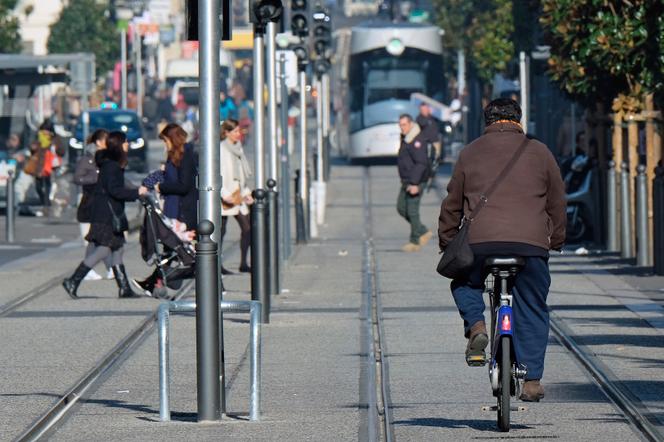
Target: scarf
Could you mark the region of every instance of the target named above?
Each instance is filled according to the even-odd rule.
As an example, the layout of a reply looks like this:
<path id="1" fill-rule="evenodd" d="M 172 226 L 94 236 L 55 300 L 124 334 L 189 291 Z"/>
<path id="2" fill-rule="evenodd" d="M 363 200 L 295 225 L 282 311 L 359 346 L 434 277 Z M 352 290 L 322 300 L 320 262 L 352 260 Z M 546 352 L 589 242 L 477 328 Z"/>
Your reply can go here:
<path id="1" fill-rule="evenodd" d="M 250 166 L 244 154 L 241 142 L 233 144 L 228 139 L 224 139 L 223 143 L 230 153 L 235 157 L 233 163 L 233 172 L 236 179 L 242 181 L 241 177 L 244 177 L 244 180 L 248 180 L 248 179 L 252 174 Z"/>

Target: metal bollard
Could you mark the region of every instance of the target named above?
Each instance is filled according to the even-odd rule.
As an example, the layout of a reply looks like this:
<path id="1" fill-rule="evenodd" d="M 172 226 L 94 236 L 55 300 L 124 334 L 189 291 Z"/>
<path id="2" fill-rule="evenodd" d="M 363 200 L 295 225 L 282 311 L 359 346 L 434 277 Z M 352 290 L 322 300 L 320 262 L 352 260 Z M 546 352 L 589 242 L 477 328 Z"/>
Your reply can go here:
<path id="1" fill-rule="evenodd" d="M 9 243 L 13 243 L 15 240 L 15 200 L 14 183 L 13 178 L 14 172 L 9 169 L 6 190 L 6 241 Z"/>
<path id="2" fill-rule="evenodd" d="M 618 237 L 617 214 L 617 189 L 615 163 L 614 161 L 609 161 L 607 173 L 607 251 L 614 252 L 618 251 Z"/>
<path id="3" fill-rule="evenodd" d="M 217 421 L 221 419 L 221 414 L 220 379 L 220 317 L 218 299 L 219 295 L 218 284 L 218 262 L 217 245 L 210 237 L 214 230 L 214 224 L 208 220 L 202 220 L 198 226 L 198 241 L 196 245 L 196 306 L 196 333 L 198 421 Z"/>
<path id="4" fill-rule="evenodd" d="M 268 179 L 267 184 L 268 188 L 267 195 L 267 235 L 268 275 L 267 279 L 268 283 L 268 295 L 278 295 L 280 292 L 280 271 L 279 248 L 279 235 L 278 212 L 279 214 L 278 193 L 275 189 L 276 185 L 276 181 L 272 179 Z"/>
<path id="5" fill-rule="evenodd" d="M 635 179 L 636 195 L 637 244 L 637 266 L 642 267 L 646 267 L 651 265 L 649 257 L 649 243 L 648 220 L 648 201 L 647 188 L 646 167 L 642 164 L 637 167 L 637 175 Z"/>
<path id="6" fill-rule="evenodd" d="M 629 184 L 629 172 L 627 163 L 623 162 L 621 166 L 621 258 L 632 258 L 633 256 L 632 252 L 631 215 L 631 203 Z"/>
<path id="7" fill-rule="evenodd" d="M 660 166 L 655 168 L 655 177 L 653 181 L 653 223 L 654 227 L 653 231 L 654 267 L 654 273 L 658 275 L 664 275 L 664 187 L 664 167 Z"/>
<path id="8" fill-rule="evenodd" d="M 295 173 L 295 186 L 296 190 L 295 195 L 296 224 L 296 244 L 304 244 L 307 242 L 306 233 L 305 222 L 304 201 L 301 193 L 300 186 L 301 174 L 299 168 Z"/>
<path id="9" fill-rule="evenodd" d="M 219 308 L 220 312 L 250 312 L 250 406 L 249 417 L 251 421 L 258 421 L 260 416 L 261 353 L 261 325 L 262 307 L 260 303 L 255 301 L 219 301 Z M 169 323 L 170 312 L 197 312 L 195 301 L 173 301 L 162 303 L 158 310 L 158 336 L 159 362 L 160 420 L 166 422 L 171 420 L 170 407 L 170 327 Z"/>
<path id="10" fill-rule="evenodd" d="M 266 192 L 262 189 L 258 189 L 253 192 L 255 202 L 252 206 L 251 215 L 251 227 L 252 231 L 251 252 L 251 284 L 252 300 L 261 302 L 263 306 L 262 319 L 262 323 L 269 323 L 270 303 L 270 296 L 267 285 L 268 281 L 267 264 L 268 266 L 268 256 L 266 232 L 267 227 L 266 216 Z"/>

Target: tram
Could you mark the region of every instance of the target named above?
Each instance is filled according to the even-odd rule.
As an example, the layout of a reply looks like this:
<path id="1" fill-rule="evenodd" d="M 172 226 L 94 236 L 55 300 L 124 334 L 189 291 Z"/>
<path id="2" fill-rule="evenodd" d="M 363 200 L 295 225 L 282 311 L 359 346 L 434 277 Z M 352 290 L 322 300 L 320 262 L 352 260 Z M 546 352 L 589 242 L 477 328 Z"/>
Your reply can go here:
<path id="1" fill-rule="evenodd" d="M 447 88 L 443 70 L 442 42 L 439 27 L 406 23 L 369 23 L 336 32 L 335 37 L 335 61 L 332 74 L 335 90 L 334 110 L 335 114 L 334 144 L 340 154 L 351 160 L 356 159 L 397 156 L 400 140 L 398 124 L 399 115 L 408 113 L 415 117 L 419 111 L 411 97 L 414 93 L 420 93 L 439 101 L 444 101 Z"/>

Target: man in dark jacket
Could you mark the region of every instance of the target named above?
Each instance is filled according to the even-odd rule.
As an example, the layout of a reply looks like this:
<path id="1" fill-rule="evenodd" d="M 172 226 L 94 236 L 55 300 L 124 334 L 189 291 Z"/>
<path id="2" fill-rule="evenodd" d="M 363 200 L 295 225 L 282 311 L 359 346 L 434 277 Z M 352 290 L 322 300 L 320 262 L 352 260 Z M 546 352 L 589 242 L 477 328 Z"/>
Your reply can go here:
<path id="1" fill-rule="evenodd" d="M 419 212 L 423 186 L 428 178 L 429 168 L 427 153 L 427 143 L 419 127 L 408 114 L 400 115 L 399 122 L 401 133 L 401 143 L 398 155 L 398 170 L 401 182 L 401 188 L 397 202 L 397 212 L 411 224 L 410 242 L 403 246 L 402 251 L 411 252 L 419 251 L 431 238 L 432 234 L 421 222 Z"/>
<path id="2" fill-rule="evenodd" d="M 530 140 L 521 156 L 473 221 L 469 229 L 469 242 L 475 255 L 475 263 L 465 278 L 453 280 L 451 286 L 454 298 L 464 322 L 465 335 L 468 339 L 466 358 L 470 360 L 475 356 L 483 356 L 488 340 L 484 317 L 484 281 L 487 274 L 482 267 L 486 256 L 504 255 L 525 257 L 525 265 L 515 278 L 513 309 L 515 329 L 514 346 L 517 357 L 528 369 L 520 399 L 528 401 L 537 401 L 545 395 L 540 380 L 542 376 L 549 329 L 549 319 L 546 301 L 550 284 L 548 262 L 549 250 L 560 250 L 565 239 L 566 209 L 565 191 L 557 163 L 548 148 L 537 140 Z M 506 98 L 499 98 L 488 104 L 484 112 L 486 127 L 484 134 L 462 150 L 447 189 L 448 194 L 442 204 L 439 220 L 440 249 L 444 250 L 457 231 L 462 216 L 467 216 L 477 207 L 480 200 L 523 142 L 525 136 L 520 124 L 521 110 L 516 101 Z"/>

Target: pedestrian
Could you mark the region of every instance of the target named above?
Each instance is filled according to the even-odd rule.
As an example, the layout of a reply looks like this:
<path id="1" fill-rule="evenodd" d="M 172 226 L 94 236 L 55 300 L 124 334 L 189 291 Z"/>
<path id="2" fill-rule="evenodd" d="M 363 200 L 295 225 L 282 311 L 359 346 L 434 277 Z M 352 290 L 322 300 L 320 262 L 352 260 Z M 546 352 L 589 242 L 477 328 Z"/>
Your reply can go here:
<path id="1" fill-rule="evenodd" d="M 107 147 L 98 157 L 99 176 L 93 195 L 93 203 L 90 229 L 85 239 L 95 245 L 93 252 L 82 261 L 71 276 L 63 281 L 63 286 L 71 298 L 78 299 L 77 290 L 80 283 L 90 270 L 107 256 L 111 255 L 113 272 L 119 289 L 119 298 L 131 298 L 139 296 L 131 290 L 123 261 L 123 251 L 125 240 L 124 233 L 128 228 L 125 212 L 125 201 L 135 201 L 140 195 L 145 195 L 148 191 L 146 187 L 142 186 L 137 189 L 125 187 L 124 180 L 124 169 L 127 164 L 127 154 L 129 147 L 126 135 L 118 130 L 109 134 L 107 138 Z"/>
<path id="2" fill-rule="evenodd" d="M 409 242 L 401 248 L 405 252 L 413 252 L 418 251 L 432 238 L 432 232 L 423 225 L 420 218 L 420 203 L 424 186 L 429 174 L 429 163 L 427 153 L 427 143 L 417 123 L 408 114 L 404 114 L 399 117 L 399 125 L 401 132 L 401 143 L 398 154 L 398 171 L 401 182 L 401 187 L 397 201 L 397 211 L 410 225 L 410 235 Z"/>
<path id="3" fill-rule="evenodd" d="M 241 141 L 242 134 L 239 122 L 234 119 L 226 119 L 221 126 L 221 137 L 220 150 L 222 185 L 221 193 L 222 201 L 222 221 L 220 235 L 220 249 L 225 234 L 229 216 L 233 216 L 239 225 L 241 232 L 240 248 L 241 252 L 240 272 L 250 272 L 251 268 L 248 263 L 247 257 L 251 241 L 251 225 L 249 213 L 249 206 L 254 203 L 249 185 L 249 179 L 252 174 L 251 169 L 244 153 Z M 231 274 L 231 273 L 222 266 L 222 274 Z"/>
<path id="4" fill-rule="evenodd" d="M 174 123 L 168 123 L 161 132 L 159 138 L 165 143 L 167 160 L 164 169 L 163 180 L 159 183 L 154 185 L 154 189 L 164 197 L 163 212 L 166 217 L 185 223 L 187 232 L 195 231 L 197 227 L 197 210 L 198 194 L 196 186 L 197 171 L 194 151 L 192 144 L 186 143 L 187 134 L 182 127 Z M 158 285 L 160 276 L 157 268 L 152 274 L 143 280 L 131 279 L 132 284 L 148 296 L 152 296 L 154 289 Z M 191 277 L 188 272 L 184 277 Z"/>
<path id="5" fill-rule="evenodd" d="M 102 150 L 106 149 L 106 141 L 109 133 L 104 129 L 97 129 L 89 136 L 85 146 L 83 155 L 80 157 L 76 164 L 74 176 L 74 183 L 81 186 L 82 191 L 80 200 L 77 211 L 77 220 L 79 224 L 81 235 L 84 241 L 86 236 L 89 231 L 92 214 L 92 209 L 94 202 L 94 191 L 98 179 L 99 171 L 96 160 L 97 153 L 101 154 Z M 103 278 L 92 267 L 84 279 L 85 280 L 99 280 Z M 104 260 L 107 270 L 107 279 L 113 279 L 113 273 L 111 267 L 111 259 L 108 255 Z M 87 241 L 85 257 L 88 257 L 94 250 L 96 246 L 92 243 Z"/>
<path id="6" fill-rule="evenodd" d="M 548 340 L 549 318 L 546 302 L 550 284 L 548 261 L 550 250 L 560 250 L 565 239 L 566 207 L 564 186 L 554 157 L 545 144 L 533 139 L 529 141 L 523 152 L 489 200 L 482 197 L 487 187 L 507 165 L 526 138 L 520 123 L 522 112 L 517 102 L 508 98 L 499 98 L 489 103 L 484 110 L 486 128 L 483 135 L 462 149 L 447 188 L 448 194 L 442 203 L 439 219 L 439 244 L 442 252 L 457 232 L 462 218 L 469 215 L 483 201 L 483 210 L 469 227 L 469 242 L 475 256 L 475 262 L 465 277 L 452 280 L 451 287 L 454 299 L 464 322 L 464 334 L 467 339 L 466 358 L 483 356 L 488 339 L 484 316 L 485 306 L 483 296 L 486 273 L 483 269 L 484 259 L 490 256 L 519 256 L 525 258 L 525 265 L 514 279 L 513 321 L 515 329 L 513 345 L 520 362 L 526 365 L 527 373 L 520 398 L 525 401 L 539 401 L 545 394 L 540 382 L 543 373 L 545 352 Z"/>

